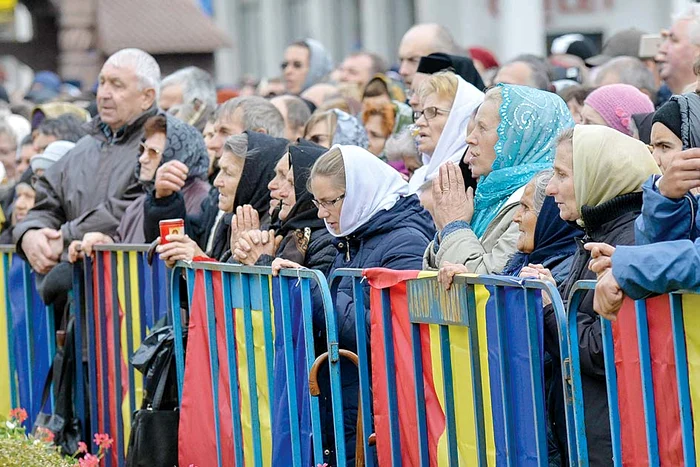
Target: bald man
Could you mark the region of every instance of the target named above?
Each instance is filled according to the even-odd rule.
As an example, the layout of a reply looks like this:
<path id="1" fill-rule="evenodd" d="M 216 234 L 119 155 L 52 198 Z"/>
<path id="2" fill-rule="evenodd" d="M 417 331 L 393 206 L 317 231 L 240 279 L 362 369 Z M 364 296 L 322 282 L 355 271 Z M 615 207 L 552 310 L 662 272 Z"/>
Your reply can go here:
<path id="1" fill-rule="evenodd" d="M 400 73 L 404 80 L 406 87 L 410 88 L 421 57 L 426 56 L 432 53 L 439 53 L 458 54 L 457 47 L 453 38 L 449 31 L 444 27 L 434 23 L 417 24 L 412 27 L 404 34 L 399 47 Z"/>

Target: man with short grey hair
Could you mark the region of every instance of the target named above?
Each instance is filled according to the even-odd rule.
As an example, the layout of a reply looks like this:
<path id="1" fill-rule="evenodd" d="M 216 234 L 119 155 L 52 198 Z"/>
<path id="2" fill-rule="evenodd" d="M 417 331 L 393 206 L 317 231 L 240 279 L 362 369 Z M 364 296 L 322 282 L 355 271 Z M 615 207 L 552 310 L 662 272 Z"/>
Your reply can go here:
<path id="1" fill-rule="evenodd" d="M 674 21 L 659 50 L 659 69 L 660 75 L 673 94 L 682 94 L 688 86 L 692 85 L 697 81 L 693 71 L 693 64 L 700 55 L 700 4 L 688 5 L 687 10 L 681 14 L 674 17 Z"/>
<path id="2" fill-rule="evenodd" d="M 89 134 L 81 139 L 67 155 L 48 169 L 36 184 L 36 204 L 23 221 L 15 227 L 14 234 L 18 254 L 29 262 L 38 275 L 37 282 L 40 294 L 46 303 L 52 303 L 57 296 L 70 288 L 71 276 L 65 250 L 72 241 L 82 239 L 86 232 L 101 232 L 108 235 L 114 235 L 125 210 L 143 191 L 135 175 L 136 155 L 143 136 L 143 126 L 146 120 L 158 112 L 156 104 L 160 82 L 160 68 L 153 57 L 140 49 L 122 49 L 108 58 L 100 71 L 96 101 L 99 115 L 89 123 Z M 51 276 L 43 276 L 55 271 Z"/>
<path id="3" fill-rule="evenodd" d="M 217 103 L 215 82 L 211 75 L 201 68 L 190 66 L 177 71 L 164 78 L 161 84 L 158 104 L 161 109 L 169 112 L 180 119 L 202 131 L 207 121 L 215 110 Z"/>
<path id="4" fill-rule="evenodd" d="M 494 85 L 499 83 L 528 86 L 533 88 L 547 91 L 551 90 L 550 85 L 549 68 L 546 62 L 540 58 L 534 55 L 524 54 L 515 58 L 501 67 L 494 78 Z"/>
<path id="5" fill-rule="evenodd" d="M 464 51 L 459 51 L 453 37 L 447 29 L 439 24 L 432 23 L 416 24 L 408 30 L 404 35 L 399 46 L 399 51 L 398 51 L 400 63 L 399 74 L 403 77 L 406 88 L 410 90 L 413 77 L 417 70 L 420 58 L 435 53 L 445 53 L 449 54 L 462 55 Z"/>
<path id="6" fill-rule="evenodd" d="M 285 138 L 292 142 L 297 141 L 297 139 L 303 137 L 305 124 L 309 120 L 311 113 L 307 104 L 300 97 L 289 95 L 274 97 L 270 102 L 278 109 L 285 121 Z"/>
<path id="7" fill-rule="evenodd" d="M 386 72 L 388 68 L 383 58 L 376 54 L 368 52 L 356 52 L 347 56 L 342 63 L 339 69 L 340 73 L 339 82 L 355 84 L 362 92 L 373 76 L 377 74 Z"/>
<path id="8" fill-rule="evenodd" d="M 654 76 L 642 61 L 634 57 L 623 57 L 614 58 L 610 60 L 597 71 L 595 82 L 595 87 L 598 87 L 611 84 L 627 84 L 637 88 L 648 96 L 653 103 L 656 99 L 656 90 Z"/>

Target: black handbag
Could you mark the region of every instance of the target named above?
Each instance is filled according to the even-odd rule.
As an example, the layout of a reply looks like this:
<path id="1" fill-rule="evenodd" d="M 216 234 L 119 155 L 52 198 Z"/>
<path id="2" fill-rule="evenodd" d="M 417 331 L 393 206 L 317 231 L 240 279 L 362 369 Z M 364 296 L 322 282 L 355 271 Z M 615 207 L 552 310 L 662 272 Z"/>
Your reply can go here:
<path id="1" fill-rule="evenodd" d="M 142 408 L 134 413 L 126 460 L 126 467 L 172 467 L 178 465 L 178 435 L 179 413 L 175 375 L 173 338 L 171 328 L 160 328 L 146 338 L 131 360 L 132 365 L 144 374 L 144 386 L 145 390 Z"/>
<path id="2" fill-rule="evenodd" d="M 79 419 L 74 416 L 73 404 L 74 384 L 74 377 L 76 370 L 76 359 L 74 337 L 74 328 L 75 320 L 72 316 L 68 321 L 65 334 L 58 332 L 58 347 L 44 385 L 41 405 L 42 409 L 46 407 L 50 393 L 51 386 L 53 382 L 54 408 L 53 413 L 39 413 L 35 420 L 32 430 L 34 435 L 41 437 L 37 432 L 38 427 L 49 431 L 54 435 L 54 444 L 61 448 L 62 453 L 69 456 L 74 455 L 78 449 L 78 443 L 81 439 L 81 424 Z"/>

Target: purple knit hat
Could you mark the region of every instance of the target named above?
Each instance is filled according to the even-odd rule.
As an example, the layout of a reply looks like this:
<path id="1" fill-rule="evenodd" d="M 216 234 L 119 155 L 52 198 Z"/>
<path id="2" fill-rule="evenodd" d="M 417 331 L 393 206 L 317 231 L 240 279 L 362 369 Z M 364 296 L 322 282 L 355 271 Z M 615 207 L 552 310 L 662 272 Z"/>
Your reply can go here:
<path id="1" fill-rule="evenodd" d="M 633 86 L 625 84 L 611 84 L 599 88 L 593 91 L 584 101 L 584 105 L 588 105 L 598 112 L 609 126 L 629 136 L 633 136 L 630 127 L 633 114 L 649 113 L 654 112 L 654 105 L 650 99 L 638 89 Z"/>

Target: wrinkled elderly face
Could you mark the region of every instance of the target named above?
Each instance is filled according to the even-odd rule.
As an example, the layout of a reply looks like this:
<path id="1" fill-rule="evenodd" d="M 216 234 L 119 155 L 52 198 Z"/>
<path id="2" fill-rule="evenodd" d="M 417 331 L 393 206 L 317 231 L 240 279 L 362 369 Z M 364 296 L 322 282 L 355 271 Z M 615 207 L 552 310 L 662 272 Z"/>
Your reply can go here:
<path id="1" fill-rule="evenodd" d="M 569 142 L 562 142 L 557 149 L 554 165 L 554 174 L 546 188 L 546 195 L 553 196 L 560 211 L 560 217 L 566 221 L 575 221 L 581 217 L 578 210 L 574 186 L 573 169 L 573 145 Z"/>
<path id="2" fill-rule="evenodd" d="M 535 234 L 537 222 L 537 216 L 534 205 L 535 185 L 534 180 L 526 185 L 525 190 L 521 199 L 520 204 L 516 210 L 513 221 L 518 224 L 520 233 L 517 242 L 517 249 L 521 252 L 530 254 L 535 248 Z"/>
<path id="3" fill-rule="evenodd" d="M 271 197 L 269 212 L 271 214 L 281 205 L 279 216 L 280 220 L 285 220 L 296 201 L 295 197 L 293 179 L 293 174 L 289 164 L 289 154 L 287 153 L 279 160 L 275 167 L 275 177 L 268 183 L 268 188 Z"/>
<path id="4" fill-rule="evenodd" d="M 486 176 L 491 173 L 493 164 L 496 159 L 495 145 L 498 141 L 498 128 L 500 124 L 500 117 L 499 113 L 500 101 L 494 98 L 487 98 L 479 108 L 477 114 L 473 119 L 474 123 L 473 129 L 467 137 L 466 141 L 469 146 L 467 153 L 470 156 L 467 162 L 470 166 L 473 178 L 478 178 L 481 176 Z"/>
<path id="5" fill-rule="evenodd" d="M 406 87 L 410 88 L 415 74 L 422 56 L 426 56 L 436 51 L 433 44 L 434 38 L 424 30 L 412 29 L 407 32 L 402 39 L 399 48 L 399 57 L 400 63 L 399 74 L 403 77 Z"/>
<path id="6" fill-rule="evenodd" d="M 323 176 L 316 176 L 311 181 L 311 191 L 318 206 L 318 217 L 325 220 L 329 229 L 337 234 L 341 233 L 340 220 L 344 199 L 337 199 L 344 195 L 344 190 L 338 188 L 333 182 L 331 178 Z"/>
<path id="7" fill-rule="evenodd" d="M 140 170 L 139 179 L 142 181 L 149 181 L 154 179 L 156 171 L 160 165 L 163 157 L 163 152 L 166 145 L 166 134 L 161 132 L 157 132 L 148 137 L 141 145 L 141 150 L 142 152 L 139 158 Z"/>
<path id="8" fill-rule="evenodd" d="M 310 67 L 310 52 L 308 48 L 297 45 L 290 45 L 285 51 L 282 66 L 283 76 L 287 92 L 291 94 L 297 95 L 301 93 Z"/>
<path id="9" fill-rule="evenodd" d="M 243 158 L 239 157 L 228 151 L 224 151 L 219 161 L 220 170 L 214 182 L 214 186 L 219 190 L 219 194 L 218 205 L 219 209 L 228 213 L 233 212 L 237 189 L 241 179 L 245 162 Z"/>
<path id="10" fill-rule="evenodd" d="M 241 134 L 244 132 L 245 128 L 242 122 L 242 110 L 239 108 L 230 115 L 220 115 L 218 119 L 214 122 L 213 134 L 207 144 L 207 149 L 210 154 L 215 153 L 217 158 L 221 157 L 223 148 L 225 141 L 229 136 Z"/>
<path id="11" fill-rule="evenodd" d="M 180 105 L 184 103 L 183 90 L 183 86 L 180 84 L 172 84 L 172 85 L 162 88 L 160 94 L 158 104 L 162 110 L 167 111 L 172 107 L 176 105 Z"/>
<path id="12" fill-rule="evenodd" d="M 15 198 L 11 221 L 13 226 L 22 221 L 35 204 L 35 190 L 29 185 L 25 183 L 19 183 L 15 189 Z"/>
<path id="13" fill-rule="evenodd" d="M 436 148 L 441 135 L 448 120 L 452 105 L 453 99 L 441 97 L 436 93 L 432 93 L 424 98 L 421 102 L 421 106 L 423 113 L 415 123 L 418 130 L 417 142 L 419 151 L 428 155 L 432 156 Z M 432 114 L 427 116 L 426 113 Z"/>
<path id="14" fill-rule="evenodd" d="M 665 172 L 672 159 L 673 154 L 682 150 L 682 141 L 670 129 L 660 122 L 653 123 L 651 134 L 651 145 L 653 149 L 652 154 L 662 172 Z"/>
<path id="15" fill-rule="evenodd" d="M 672 81 L 674 86 L 684 86 L 694 82 L 693 67 L 693 63 L 700 53 L 700 47 L 690 42 L 689 32 L 690 20 L 682 19 L 675 22 L 672 26 L 666 38 L 660 47 L 658 56 L 660 77 L 665 80 Z M 682 92 L 679 90 L 673 90 L 676 92 Z"/>
<path id="16" fill-rule="evenodd" d="M 589 105 L 585 103 L 581 111 L 581 123 L 584 125 L 596 125 L 609 126 L 608 124 L 598 111 Z"/>
<path id="17" fill-rule="evenodd" d="M 141 114 L 150 108 L 154 101 L 155 95 L 155 89 L 140 89 L 140 84 L 134 68 L 130 66 L 117 67 L 107 62 L 100 71 L 97 95 L 97 105 L 99 114 L 102 121 L 115 131 L 135 120 Z"/>

